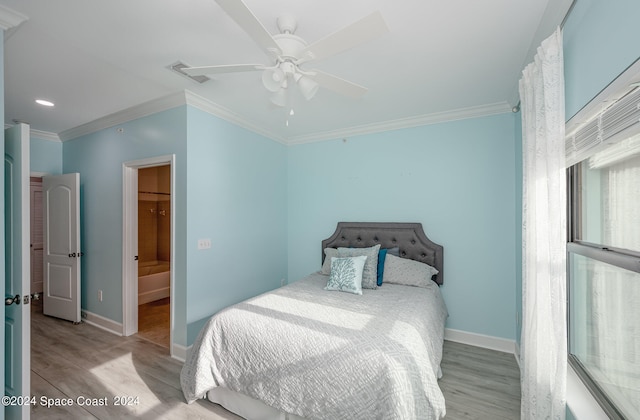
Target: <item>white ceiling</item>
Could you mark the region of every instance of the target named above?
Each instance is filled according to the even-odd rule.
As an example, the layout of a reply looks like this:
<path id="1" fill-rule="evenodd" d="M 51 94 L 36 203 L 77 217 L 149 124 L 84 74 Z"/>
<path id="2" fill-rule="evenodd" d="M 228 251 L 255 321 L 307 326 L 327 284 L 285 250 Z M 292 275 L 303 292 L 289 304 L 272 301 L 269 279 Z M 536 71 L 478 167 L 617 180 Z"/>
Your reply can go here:
<path id="1" fill-rule="evenodd" d="M 58 134 L 124 109 L 177 92 L 188 90 L 230 111 L 243 120 L 278 139 L 292 140 L 396 121 L 412 121 L 453 112 L 462 116 L 467 109 L 482 112 L 506 111 L 517 103 L 517 84 L 522 70 L 533 55 L 536 46 L 562 21 L 571 1 L 527 0 L 397 0 L 243 0 L 271 34 L 277 33 L 276 18 L 283 14 L 293 14 L 299 23 L 296 34 L 311 43 L 379 9 L 390 30 L 388 34 L 343 53 L 315 63 L 314 67 L 370 88 L 363 98 L 353 100 L 322 88 L 309 103 L 300 98 L 288 128 L 286 111 L 270 104 L 258 72 L 218 75 L 202 86 L 168 70 L 167 66 L 179 60 L 193 66 L 253 63 L 269 63 L 267 56 L 213 0 L 170 1 L 166 0 L 0 0 L 0 4 L 29 18 L 5 34 L 5 123 L 16 119 L 30 123 L 32 129 Z M 55 108 L 45 108 L 34 103 L 36 97 L 55 101 Z"/>

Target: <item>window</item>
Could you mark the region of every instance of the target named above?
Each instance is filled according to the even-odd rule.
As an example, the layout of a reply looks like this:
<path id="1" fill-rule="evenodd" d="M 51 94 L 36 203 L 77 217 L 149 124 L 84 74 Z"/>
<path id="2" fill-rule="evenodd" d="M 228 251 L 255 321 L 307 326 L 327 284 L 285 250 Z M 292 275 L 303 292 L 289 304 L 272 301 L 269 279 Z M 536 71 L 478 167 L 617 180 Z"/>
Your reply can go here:
<path id="1" fill-rule="evenodd" d="M 607 128 L 621 120 L 620 115 L 634 115 L 634 131 L 638 132 L 638 117 L 633 113 L 640 113 L 640 88 L 636 88 L 622 98 L 633 105 L 624 110 L 616 104 L 584 126 L 585 134 L 594 139 L 593 146 L 579 148 L 580 132 L 568 140 L 568 149 L 574 147 L 581 160 L 568 170 L 569 195 L 568 293 L 569 361 L 611 418 L 640 418 L 640 134 L 630 135 L 627 126 L 623 136 L 618 131 L 607 137 Z"/>

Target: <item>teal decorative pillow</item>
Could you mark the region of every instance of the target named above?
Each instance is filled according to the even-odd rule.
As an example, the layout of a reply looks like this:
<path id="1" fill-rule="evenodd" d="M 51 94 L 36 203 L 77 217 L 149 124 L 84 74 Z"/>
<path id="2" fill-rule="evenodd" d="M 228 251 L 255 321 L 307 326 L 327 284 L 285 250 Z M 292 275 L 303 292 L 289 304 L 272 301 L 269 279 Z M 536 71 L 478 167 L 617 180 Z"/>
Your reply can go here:
<path id="1" fill-rule="evenodd" d="M 367 257 L 365 256 L 359 256 L 357 257 L 348 257 L 344 258 L 334 257 L 331 258 L 331 273 L 328 281 L 325 290 L 335 290 L 347 292 L 355 294 L 362 295 L 362 289 L 361 285 L 364 267 Z"/>
<path id="2" fill-rule="evenodd" d="M 394 248 L 382 249 L 379 250 L 377 268 L 377 286 L 382 286 L 383 281 L 384 265 L 387 253 L 391 255 L 399 256 L 399 247 L 392 247 Z"/>
<path id="3" fill-rule="evenodd" d="M 371 289 L 377 289 L 377 269 L 378 255 L 380 248 L 380 244 L 367 248 L 348 248 L 342 247 L 338 248 L 338 257 L 342 258 L 344 257 L 367 256 L 367 260 L 364 267 L 362 283 L 362 288 Z"/>

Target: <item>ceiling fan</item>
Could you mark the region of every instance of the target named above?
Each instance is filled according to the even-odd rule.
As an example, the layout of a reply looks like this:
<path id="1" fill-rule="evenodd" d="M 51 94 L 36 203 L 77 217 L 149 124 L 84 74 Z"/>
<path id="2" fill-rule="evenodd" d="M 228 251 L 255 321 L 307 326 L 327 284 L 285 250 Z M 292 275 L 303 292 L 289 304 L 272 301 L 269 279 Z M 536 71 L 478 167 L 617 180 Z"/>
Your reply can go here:
<path id="1" fill-rule="evenodd" d="M 270 100 L 276 105 L 284 107 L 288 102 L 288 87 L 294 83 L 307 101 L 312 99 L 320 86 L 346 96 L 357 98 L 367 92 L 367 88 L 316 69 L 307 70 L 302 68 L 303 64 L 329 57 L 371 40 L 388 32 L 387 26 L 379 11 L 374 12 L 355 22 L 309 45 L 303 38 L 293 34 L 297 27 L 296 19 L 291 16 L 282 16 L 276 20 L 281 34 L 271 35 L 250 10 L 241 0 L 215 0 L 220 6 L 266 53 L 272 61 L 273 65 L 255 64 L 243 64 L 196 67 L 186 67 L 181 70 L 191 76 L 199 76 L 207 74 L 219 74 L 237 72 L 262 71 L 262 81 L 265 88 L 272 93 Z"/>

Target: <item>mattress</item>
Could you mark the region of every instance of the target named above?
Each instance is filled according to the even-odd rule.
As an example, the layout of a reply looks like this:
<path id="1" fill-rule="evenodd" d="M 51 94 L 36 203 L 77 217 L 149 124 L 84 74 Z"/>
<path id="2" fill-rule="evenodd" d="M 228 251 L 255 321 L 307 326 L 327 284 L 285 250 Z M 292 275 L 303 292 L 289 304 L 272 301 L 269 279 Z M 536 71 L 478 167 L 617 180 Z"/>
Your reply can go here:
<path id="1" fill-rule="evenodd" d="M 230 307 L 213 316 L 200 333 L 181 372 L 181 384 L 187 402 L 205 397 L 208 391 L 218 387 L 223 387 L 260 401 L 277 410 L 310 419 L 383 419 L 400 418 L 441 419 L 445 414 L 445 402 L 437 382 L 441 375 L 440 366 L 447 310 L 437 285 L 425 288 L 386 284 L 376 290 L 363 290 L 362 296 L 341 292 L 323 290 L 328 276 L 313 274 L 304 279 Z"/>

